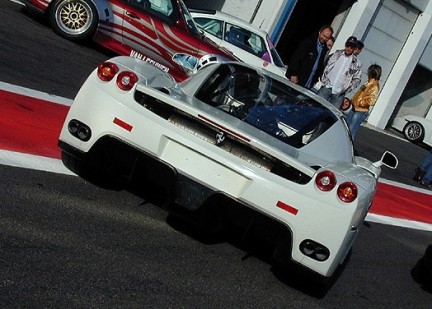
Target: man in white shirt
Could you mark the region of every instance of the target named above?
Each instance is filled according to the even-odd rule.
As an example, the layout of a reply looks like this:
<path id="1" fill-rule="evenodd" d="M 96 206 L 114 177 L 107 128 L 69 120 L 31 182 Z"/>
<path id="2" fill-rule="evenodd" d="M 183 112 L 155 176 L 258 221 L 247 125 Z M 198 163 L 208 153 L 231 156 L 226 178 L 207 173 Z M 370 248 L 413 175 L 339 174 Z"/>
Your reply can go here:
<path id="1" fill-rule="evenodd" d="M 354 50 L 357 45 L 357 41 L 356 37 L 352 36 L 348 38 L 345 44 L 345 49 L 335 51 L 335 52 L 329 59 L 323 73 L 321 79 L 322 85 L 318 93 L 322 97 L 332 103 L 335 107 L 340 108 L 346 93 L 350 92 L 360 84 L 361 80 L 361 63 L 354 54 Z"/>

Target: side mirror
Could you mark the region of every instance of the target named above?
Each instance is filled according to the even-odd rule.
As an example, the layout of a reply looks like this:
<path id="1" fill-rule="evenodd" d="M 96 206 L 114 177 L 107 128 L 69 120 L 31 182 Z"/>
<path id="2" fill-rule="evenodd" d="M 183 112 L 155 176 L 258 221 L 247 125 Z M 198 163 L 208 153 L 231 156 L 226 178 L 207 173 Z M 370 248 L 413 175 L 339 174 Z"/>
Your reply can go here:
<path id="1" fill-rule="evenodd" d="M 392 153 L 388 151 L 385 151 L 380 160 L 380 161 L 374 163 L 374 165 L 379 166 L 383 165 L 388 167 L 392 169 L 396 169 L 398 165 L 398 160 L 396 156 Z"/>
<path id="2" fill-rule="evenodd" d="M 392 153 L 388 151 L 385 151 L 380 160 L 375 162 L 372 162 L 364 158 L 360 157 L 355 157 L 355 162 L 356 164 L 372 173 L 375 177 L 377 180 L 381 172 L 381 166 L 386 166 L 392 169 L 396 169 L 398 165 L 398 160 L 396 156 Z"/>
<path id="3" fill-rule="evenodd" d="M 194 72 L 192 71 L 196 70 L 198 63 L 198 58 L 195 57 L 191 55 L 181 53 L 177 53 L 173 55 L 172 60 L 188 71 Z"/>

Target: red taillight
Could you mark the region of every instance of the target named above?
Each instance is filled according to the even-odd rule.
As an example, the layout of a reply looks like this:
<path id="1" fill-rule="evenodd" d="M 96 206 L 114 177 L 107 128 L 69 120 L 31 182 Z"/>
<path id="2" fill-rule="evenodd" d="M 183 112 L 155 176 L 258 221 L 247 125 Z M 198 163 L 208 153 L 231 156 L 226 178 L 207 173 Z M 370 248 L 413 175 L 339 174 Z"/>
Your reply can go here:
<path id="1" fill-rule="evenodd" d="M 340 200 L 344 202 L 349 203 L 353 201 L 357 198 L 358 192 L 357 186 L 352 182 L 347 182 L 343 183 L 338 187 L 337 194 Z"/>
<path id="2" fill-rule="evenodd" d="M 333 172 L 329 171 L 323 171 L 319 173 L 318 174 L 315 180 L 315 182 L 316 186 L 322 191 L 331 191 L 336 185 L 336 178 Z"/>
<path id="3" fill-rule="evenodd" d="M 128 71 L 122 71 L 117 77 L 117 86 L 121 89 L 125 91 L 131 90 L 138 80 L 138 78 L 136 74 L 132 72 Z"/>
<path id="4" fill-rule="evenodd" d="M 99 78 L 103 81 L 108 81 L 112 80 L 119 70 L 118 66 L 115 64 L 111 62 L 104 62 L 98 66 L 97 74 Z"/>

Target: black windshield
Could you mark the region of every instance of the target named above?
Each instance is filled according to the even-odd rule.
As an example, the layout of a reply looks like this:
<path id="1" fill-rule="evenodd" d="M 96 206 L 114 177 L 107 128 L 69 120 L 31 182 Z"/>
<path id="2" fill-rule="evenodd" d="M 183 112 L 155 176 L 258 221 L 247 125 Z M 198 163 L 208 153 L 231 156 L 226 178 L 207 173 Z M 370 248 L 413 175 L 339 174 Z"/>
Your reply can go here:
<path id="1" fill-rule="evenodd" d="M 206 79 L 196 96 L 199 100 L 218 108 L 291 145 L 298 148 L 310 142 L 328 129 L 337 119 L 335 115 L 323 105 L 312 98 L 269 76 L 262 74 L 251 68 L 232 64 L 223 64 Z"/>

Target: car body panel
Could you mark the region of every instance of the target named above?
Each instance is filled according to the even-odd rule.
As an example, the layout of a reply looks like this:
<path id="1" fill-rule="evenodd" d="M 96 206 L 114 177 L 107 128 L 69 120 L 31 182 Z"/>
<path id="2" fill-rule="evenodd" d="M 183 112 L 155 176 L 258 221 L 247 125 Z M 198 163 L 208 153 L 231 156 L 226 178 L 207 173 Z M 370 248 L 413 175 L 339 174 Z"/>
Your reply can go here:
<path id="1" fill-rule="evenodd" d="M 172 75 L 178 80 L 184 80 L 190 72 L 171 60 L 174 53 L 185 53 L 198 58 L 210 54 L 218 55 L 230 60 L 237 60 L 231 53 L 217 46 L 198 31 L 184 4 L 181 0 L 167 0 L 161 1 L 149 0 L 150 6 L 144 6 L 144 1 L 134 0 L 90 0 L 96 6 L 99 22 L 93 37 L 93 41 L 121 55 L 127 55 L 135 57 L 147 62 Z M 55 0 L 24 0 L 27 5 L 34 7 L 47 14 L 56 4 Z"/>
<path id="2" fill-rule="evenodd" d="M 140 77 L 138 82 L 130 91 L 122 91 L 117 87 L 115 79 L 107 82 L 99 80 L 96 70 L 90 75 L 79 91 L 65 120 L 59 139 L 62 151 L 86 160 L 90 157 L 100 141 L 108 137 L 171 169 L 177 180 L 184 178 L 195 184 L 193 188 L 177 184 L 174 200 L 186 202 L 184 207 L 195 212 L 203 206 L 183 197 L 193 193 L 196 187 L 205 188 L 206 196 L 197 198 L 206 201 L 211 195 L 220 194 L 240 205 L 244 210 L 249 209 L 283 226 L 290 235 L 290 240 L 282 245 L 290 249 L 289 259 L 315 273 L 329 278 L 345 259 L 371 205 L 380 168 L 376 167 L 376 175 L 357 164 L 353 154 L 352 143 L 342 114 L 331 105 L 276 75 L 238 63 L 214 64 L 203 69 L 182 83 L 177 83 L 166 74 L 143 62 L 129 57 L 117 57 L 109 61 L 118 65 L 121 71 L 132 70 Z M 324 114 L 331 117 L 332 126 L 314 140 L 310 139 L 301 145 L 294 144 L 271 130 L 266 130 L 248 120 L 198 98 L 207 91 L 206 86 L 216 83 L 212 78 L 226 68 L 248 73 L 271 82 L 273 87 L 279 83 L 290 89 L 299 100 L 300 107 L 305 101 L 312 102 Z M 355 182 L 358 189 L 358 198 L 348 204 L 337 197 L 336 189 L 326 192 L 319 190 L 315 184 L 316 175 L 323 170 L 330 170 L 334 173 L 338 183 Z M 312 240 L 328 248 L 330 255 L 324 262 L 305 256 L 299 247 L 306 240 Z M 333 157 L 327 156 L 326 149 L 316 154 L 316 148 L 310 148 L 313 144 L 321 145 L 318 140 L 334 140 L 348 144 L 339 148 L 340 152 Z M 77 120 L 91 128 L 91 137 L 84 141 L 71 134 L 70 123 Z M 278 164 L 296 172 L 279 174 L 273 169 Z M 218 141 L 218 133 L 223 133 L 225 140 Z M 109 167 L 116 164 L 107 157 Z M 96 165 L 103 161 L 97 158 L 92 162 Z M 116 150 L 108 147 L 102 153 Z M 315 158 L 313 166 L 309 161 Z"/>
<path id="3" fill-rule="evenodd" d="M 190 12 L 196 23 L 205 33 L 208 38 L 209 38 L 219 46 L 226 48 L 244 62 L 270 71 L 284 77 L 286 72 L 286 69 L 283 64 L 267 33 L 263 30 L 256 27 L 232 15 L 218 11 L 211 11 L 195 10 L 191 9 Z"/>
<path id="4" fill-rule="evenodd" d="M 420 124 L 424 129 L 424 134 L 422 142 L 429 146 L 432 146 L 432 120 L 426 119 L 426 118 L 415 115 L 404 115 L 395 118 L 391 126 L 395 129 L 403 133 L 405 127 L 408 123 L 412 122 L 416 122 Z"/>

